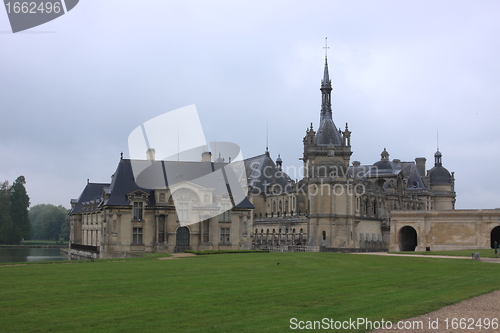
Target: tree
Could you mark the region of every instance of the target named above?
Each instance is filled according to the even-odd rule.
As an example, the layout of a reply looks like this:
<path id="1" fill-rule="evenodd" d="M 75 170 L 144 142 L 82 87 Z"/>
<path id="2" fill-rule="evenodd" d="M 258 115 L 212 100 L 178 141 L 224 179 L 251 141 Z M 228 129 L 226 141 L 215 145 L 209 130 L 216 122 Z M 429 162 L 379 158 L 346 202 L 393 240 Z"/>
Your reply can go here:
<path id="1" fill-rule="evenodd" d="M 29 217 L 32 224 L 32 238 L 42 240 L 69 240 L 69 218 L 67 209 L 62 206 L 56 206 L 49 204 L 40 204 L 32 207 L 29 212 Z"/>
<path id="2" fill-rule="evenodd" d="M 11 193 L 10 212 L 12 223 L 12 227 L 10 236 L 11 238 L 10 244 L 19 244 L 23 238 L 30 238 L 31 230 L 31 226 L 28 214 L 28 209 L 30 204 L 29 197 L 25 188 L 25 180 L 24 176 L 19 176 L 14 182 L 11 188 Z"/>
<path id="3" fill-rule="evenodd" d="M 1 184 L 0 189 L 0 243 L 3 244 L 10 243 L 10 239 L 11 239 L 10 235 L 12 228 L 12 221 L 10 212 L 11 210 L 11 189 L 7 180 Z"/>

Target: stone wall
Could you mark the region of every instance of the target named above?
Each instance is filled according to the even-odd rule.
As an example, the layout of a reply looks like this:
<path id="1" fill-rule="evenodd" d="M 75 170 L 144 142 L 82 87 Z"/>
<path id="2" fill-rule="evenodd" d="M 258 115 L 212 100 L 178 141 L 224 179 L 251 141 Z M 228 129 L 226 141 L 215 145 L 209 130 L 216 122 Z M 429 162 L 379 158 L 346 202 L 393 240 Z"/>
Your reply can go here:
<path id="1" fill-rule="evenodd" d="M 411 243 L 412 228 L 416 233 L 416 251 L 424 251 L 428 248 L 433 251 L 450 250 L 471 249 L 490 248 L 493 229 L 500 226 L 500 209 L 491 209 L 481 210 L 459 210 L 437 211 L 392 211 L 390 219 L 390 240 L 389 251 L 402 251 L 405 244 Z"/>

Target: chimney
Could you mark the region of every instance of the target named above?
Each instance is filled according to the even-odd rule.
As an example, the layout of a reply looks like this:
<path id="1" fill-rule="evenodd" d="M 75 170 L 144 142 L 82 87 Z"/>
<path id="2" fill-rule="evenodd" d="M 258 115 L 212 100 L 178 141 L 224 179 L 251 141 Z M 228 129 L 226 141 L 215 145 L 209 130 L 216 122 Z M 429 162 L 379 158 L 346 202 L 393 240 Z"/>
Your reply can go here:
<path id="1" fill-rule="evenodd" d="M 211 158 L 212 156 L 211 152 L 206 151 L 208 152 L 203 152 L 202 155 L 202 162 L 211 162 Z"/>
<path id="2" fill-rule="evenodd" d="M 153 148 L 149 148 L 146 153 L 147 155 L 147 160 L 154 161 L 155 161 L 155 149 Z"/>
<path id="3" fill-rule="evenodd" d="M 419 158 L 415 158 L 415 161 L 417 169 L 421 176 L 425 176 L 426 172 L 425 173 L 426 165 L 425 167 L 426 162 L 426 158 L 424 157 L 417 157 Z"/>
<path id="4" fill-rule="evenodd" d="M 355 168 L 356 167 L 360 166 L 361 162 L 360 164 L 360 161 L 353 161 L 352 164 Z"/>

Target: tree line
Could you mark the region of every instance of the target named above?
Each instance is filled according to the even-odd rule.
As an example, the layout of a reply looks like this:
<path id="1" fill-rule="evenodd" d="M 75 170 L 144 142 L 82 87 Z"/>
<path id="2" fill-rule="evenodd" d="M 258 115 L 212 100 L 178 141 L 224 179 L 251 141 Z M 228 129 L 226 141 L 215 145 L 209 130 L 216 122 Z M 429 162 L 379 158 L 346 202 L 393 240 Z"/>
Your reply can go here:
<path id="1" fill-rule="evenodd" d="M 68 210 L 64 207 L 60 205 L 56 206 L 49 204 L 39 204 L 32 207 L 29 211 L 29 217 L 32 224 L 32 230 L 31 235 L 32 239 L 40 240 L 69 241 L 70 225 Z"/>
<path id="2" fill-rule="evenodd" d="M 19 176 L 11 186 L 7 180 L 3 182 L 0 187 L 0 244 L 20 244 L 22 240 L 34 239 L 41 240 L 69 240 L 69 232 L 70 226 L 69 221 L 68 210 L 62 206 L 56 206 L 48 204 L 43 204 L 35 205 L 30 210 L 30 200 L 25 187 L 26 182 L 24 176 Z"/>
<path id="3" fill-rule="evenodd" d="M 29 238 L 31 235 L 31 224 L 28 215 L 28 210 L 30 203 L 25 187 L 25 180 L 24 176 L 19 176 L 10 187 L 8 181 L 3 182 L 0 188 L 0 243 L 5 244 L 19 244 L 22 239 Z"/>

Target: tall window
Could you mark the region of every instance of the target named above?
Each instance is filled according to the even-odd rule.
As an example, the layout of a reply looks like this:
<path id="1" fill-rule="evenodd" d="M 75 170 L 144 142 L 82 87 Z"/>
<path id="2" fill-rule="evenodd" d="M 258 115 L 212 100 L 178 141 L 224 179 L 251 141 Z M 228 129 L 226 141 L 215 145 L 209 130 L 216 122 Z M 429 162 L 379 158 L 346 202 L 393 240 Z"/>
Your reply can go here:
<path id="1" fill-rule="evenodd" d="M 143 238 L 142 240 L 143 234 L 143 228 L 135 228 L 134 226 L 133 231 L 133 242 L 131 243 L 135 244 L 140 245 L 138 244 L 143 244 Z"/>
<path id="2" fill-rule="evenodd" d="M 143 202 L 134 202 L 133 205 L 133 219 L 136 220 L 142 220 L 143 218 Z"/>
<path id="3" fill-rule="evenodd" d="M 220 216 L 219 219 L 219 221 L 230 221 L 230 210 L 231 208 L 229 203 L 221 203 L 221 210 L 223 211 Z"/>
<path id="4" fill-rule="evenodd" d="M 176 208 L 178 208 L 178 215 L 179 221 L 188 221 L 188 203 L 186 202 L 181 202 L 176 205 Z"/>
<path id="5" fill-rule="evenodd" d="M 220 243 L 223 244 L 230 244 L 230 228 L 221 228 L 220 231 Z"/>

